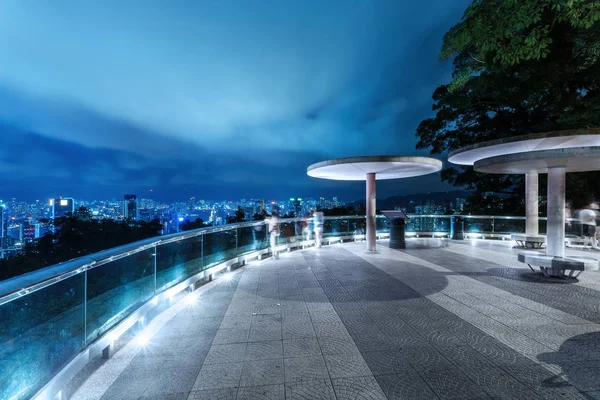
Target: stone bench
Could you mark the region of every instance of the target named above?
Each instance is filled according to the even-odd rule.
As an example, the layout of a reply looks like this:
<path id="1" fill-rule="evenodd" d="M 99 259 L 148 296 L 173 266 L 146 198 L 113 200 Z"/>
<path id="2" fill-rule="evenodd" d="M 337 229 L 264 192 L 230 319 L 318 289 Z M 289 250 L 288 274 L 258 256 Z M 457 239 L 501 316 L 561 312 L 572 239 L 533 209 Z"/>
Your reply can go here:
<path id="1" fill-rule="evenodd" d="M 527 264 L 531 270 L 535 272 L 532 266 L 537 266 L 546 277 L 550 276 L 576 278 L 584 271 L 597 270 L 600 268 L 600 262 L 596 259 L 589 257 L 560 257 L 549 255 L 535 251 L 523 251 L 518 253 L 518 261 L 522 262 Z"/>
<path id="2" fill-rule="evenodd" d="M 516 234 L 511 234 L 511 240 L 515 241 L 519 247 L 527 248 L 540 249 L 546 241 L 546 235 L 538 235 Z"/>

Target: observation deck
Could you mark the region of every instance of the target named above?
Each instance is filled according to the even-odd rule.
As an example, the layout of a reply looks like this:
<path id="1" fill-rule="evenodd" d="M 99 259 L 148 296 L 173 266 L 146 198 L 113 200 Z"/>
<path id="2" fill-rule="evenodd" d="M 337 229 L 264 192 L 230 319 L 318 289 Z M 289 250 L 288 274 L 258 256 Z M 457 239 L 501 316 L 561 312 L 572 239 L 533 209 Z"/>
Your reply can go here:
<path id="1" fill-rule="evenodd" d="M 600 274 L 583 274 L 578 281 L 545 278 L 517 262 L 510 240 L 450 240 L 460 223 L 462 236 L 503 238 L 524 228 L 524 217 L 488 217 L 414 216 L 408 226 L 407 250 L 386 248 L 386 220 L 378 218 L 378 253 L 364 253 L 364 217 L 338 217 L 325 220 L 325 247 L 316 250 L 304 233 L 305 219 L 283 220 L 280 260 L 264 259 L 268 254 L 265 225 L 259 222 L 205 229 L 152 239 L 74 261 L 1 283 L 1 331 L 0 398 L 138 399 L 396 399 L 405 398 L 516 399 L 587 399 L 599 397 L 600 327 Z M 590 254 L 570 247 L 566 252 L 574 256 Z M 26 287 L 8 292 L 21 281 Z"/>

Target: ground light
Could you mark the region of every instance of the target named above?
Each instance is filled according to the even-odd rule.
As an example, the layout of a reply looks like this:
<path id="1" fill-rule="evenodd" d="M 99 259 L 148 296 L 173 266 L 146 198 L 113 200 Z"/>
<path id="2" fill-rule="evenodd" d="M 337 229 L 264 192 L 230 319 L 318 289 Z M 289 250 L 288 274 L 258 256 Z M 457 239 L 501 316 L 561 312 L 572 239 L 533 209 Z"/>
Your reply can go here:
<path id="1" fill-rule="evenodd" d="M 189 306 L 195 306 L 198 300 L 198 296 L 194 293 L 189 293 L 185 298 L 185 303 Z"/>
<path id="2" fill-rule="evenodd" d="M 150 337 L 147 332 L 143 331 L 136 336 L 136 343 L 141 347 L 146 347 L 149 343 L 150 341 Z"/>

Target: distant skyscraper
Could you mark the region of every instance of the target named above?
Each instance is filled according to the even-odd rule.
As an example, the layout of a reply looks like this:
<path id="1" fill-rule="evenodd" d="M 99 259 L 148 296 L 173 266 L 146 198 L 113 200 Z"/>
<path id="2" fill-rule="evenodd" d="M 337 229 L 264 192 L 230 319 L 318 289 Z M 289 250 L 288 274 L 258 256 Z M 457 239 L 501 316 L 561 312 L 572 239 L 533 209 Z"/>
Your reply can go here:
<path id="1" fill-rule="evenodd" d="M 125 194 L 124 199 L 123 214 L 125 219 L 138 220 L 137 205 L 137 196 L 134 194 Z"/>
<path id="2" fill-rule="evenodd" d="M 292 212 L 293 210 L 294 216 L 298 217 L 301 216 L 303 201 L 302 203 L 302 198 L 290 198 L 290 208 Z"/>
<path id="3" fill-rule="evenodd" d="M 39 223 L 29 222 L 27 221 L 23 223 L 22 230 L 22 237 L 23 241 L 27 242 L 31 242 L 35 239 L 40 237 L 40 225 Z"/>
<path id="4" fill-rule="evenodd" d="M 74 216 L 74 202 L 73 198 L 65 198 L 59 197 L 61 198 L 51 199 L 50 204 L 52 207 L 52 212 L 51 217 L 52 219 L 69 216 Z"/>
<path id="5" fill-rule="evenodd" d="M 4 244 L 4 239 L 7 235 L 7 211 L 6 206 L 5 204 L 0 202 L 0 249 L 4 248 L 5 242 Z"/>
<path id="6" fill-rule="evenodd" d="M 23 227 L 21 224 L 16 224 L 16 223 L 9 226 L 7 232 L 7 236 L 9 236 L 15 240 L 16 241 L 22 241 Z"/>
<path id="7" fill-rule="evenodd" d="M 92 214 L 88 208 L 84 206 L 80 206 L 76 211 L 75 209 L 74 215 L 77 219 L 84 220 L 91 220 L 92 216 Z"/>

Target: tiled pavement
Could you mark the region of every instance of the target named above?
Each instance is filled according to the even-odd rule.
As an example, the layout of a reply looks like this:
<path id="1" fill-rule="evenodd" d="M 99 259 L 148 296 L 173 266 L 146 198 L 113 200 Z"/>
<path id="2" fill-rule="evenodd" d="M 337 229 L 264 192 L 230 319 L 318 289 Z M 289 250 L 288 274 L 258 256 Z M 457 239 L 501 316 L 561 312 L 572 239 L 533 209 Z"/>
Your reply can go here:
<path id="1" fill-rule="evenodd" d="M 230 281 L 223 281 L 200 295 L 197 304 L 183 308 L 157 332 L 148 345 L 120 357 L 118 353 L 103 365 L 103 379 L 88 379 L 74 395 L 74 399 L 364 399 L 600 399 L 600 273 L 587 272 L 576 283 L 543 278 L 516 261 L 513 250 L 499 242 L 452 242 L 448 247 L 391 250 L 380 243 L 377 254 L 366 254 L 362 243 L 351 243 L 284 254 L 281 259 L 251 264 L 234 272 Z"/>

